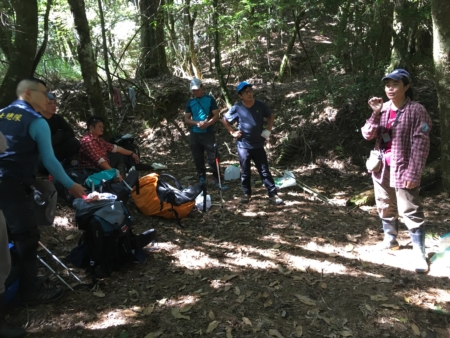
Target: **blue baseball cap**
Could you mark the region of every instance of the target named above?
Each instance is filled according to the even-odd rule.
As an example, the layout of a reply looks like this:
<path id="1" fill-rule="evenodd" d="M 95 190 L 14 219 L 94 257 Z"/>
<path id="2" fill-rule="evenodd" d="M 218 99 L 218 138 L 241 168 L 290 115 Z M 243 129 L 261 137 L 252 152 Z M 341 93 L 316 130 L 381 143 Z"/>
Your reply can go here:
<path id="1" fill-rule="evenodd" d="M 384 77 L 383 76 L 382 81 L 384 81 L 390 79 L 399 81 L 403 79 L 403 78 L 407 78 L 407 79 L 410 84 L 411 80 L 410 75 L 406 70 L 402 69 L 396 69 Z"/>
<path id="2" fill-rule="evenodd" d="M 56 98 L 53 93 L 48 92 L 47 96 L 49 100 L 56 100 Z"/>
<path id="3" fill-rule="evenodd" d="M 237 90 L 238 94 L 245 88 L 249 86 L 249 87 L 253 87 L 251 86 L 253 85 L 245 81 L 244 81 L 240 83 L 239 83 L 237 87 Z"/>

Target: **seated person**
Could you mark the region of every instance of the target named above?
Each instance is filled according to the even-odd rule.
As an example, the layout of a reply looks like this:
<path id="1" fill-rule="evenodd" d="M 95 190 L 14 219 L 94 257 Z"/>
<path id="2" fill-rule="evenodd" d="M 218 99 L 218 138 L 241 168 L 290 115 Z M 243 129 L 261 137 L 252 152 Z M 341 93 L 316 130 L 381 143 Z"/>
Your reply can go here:
<path id="1" fill-rule="evenodd" d="M 139 159 L 138 155 L 131 151 L 119 146 L 109 143 L 100 137 L 103 135 L 103 118 L 95 116 L 92 116 L 88 119 L 87 124 L 88 134 L 81 139 L 81 146 L 79 154 L 79 165 L 82 167 L 95 167 L 104 170 L 114 168 L 118 169 L 122 177 L 125 173 L 124 156 L 131 156 L 135 163 L 139 163 Z"/>
<path id="2" fill-rule="evenodd" d="M 68 161 L 76 159 L 76 155 L 78 154 L 80 147 L 80 141 L 76 138 L 73 129 L 61 115 L 56 114 L 57 109 L 56 98 L 52 93 L 48 93 L 48 98 L 49 102 L 45 111 L 40 112 L 47 122 L 50 128 L 52 144 L 56 159 L 61 162 L 66 159 Z"/>

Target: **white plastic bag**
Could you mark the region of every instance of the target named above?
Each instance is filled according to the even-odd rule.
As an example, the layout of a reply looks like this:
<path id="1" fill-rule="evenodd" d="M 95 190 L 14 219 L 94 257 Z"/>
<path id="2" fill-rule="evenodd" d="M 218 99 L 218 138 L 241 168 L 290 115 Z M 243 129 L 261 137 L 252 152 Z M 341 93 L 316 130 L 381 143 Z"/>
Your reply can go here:
<path id="1" fill-rule="evenodd" d="M 295 177 L 293 173 L 285 169 L 283 177 L 275 177 L 274 180 L 275 184 L 278 189 L 286 188 L 287 187 L 296 186 L 297 183 L 296 182 Z"/>
<path id="2" fill-rule="evenodd" d="M 195 200 L 195 204 L 196 208 L 200 211 L 203 211 L 204 198 L 203 193 L 202 191 L 196 198 Z M 211 197 L 208 193 L 206 196 L 206 210 L 207 212 L 210 208 L 212 203 L 211 202 Z"/>
<path id="3" fill-rule="evenodd" d="M 240 177 L 240 170 L 238 167 L 231 165 L 225 169 L 224 176 L 224 180 L 228 181 L 233 180 L 239 179 Z"/>

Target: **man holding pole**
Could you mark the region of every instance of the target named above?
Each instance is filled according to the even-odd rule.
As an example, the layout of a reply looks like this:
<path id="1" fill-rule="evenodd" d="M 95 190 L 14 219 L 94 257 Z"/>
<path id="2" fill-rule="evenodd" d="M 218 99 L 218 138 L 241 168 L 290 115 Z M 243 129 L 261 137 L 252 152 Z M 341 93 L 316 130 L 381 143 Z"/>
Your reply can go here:
<path id="1" fill-rule="evenodd" d="M 258 171 L 262 181 L 268 192 L 270 202 L 275 205 L 279 205 L 283 203 L 282 199 L 278 197 L 274 181 L 269 169 L 268 159 L 264 147 L 264 142 L 269 139 L 274 122 L 274 116 L 267 106 L 261 100 L 255 100 L 253 94 L 252 84 L 244 81 L 237 86 L 238 97 L 242 100 L 233 106 L 223 117 L 222 122 L 225 127 L 233 137 L 237 138 L 237 148 L 241 169 L 241 181 L 243 193 L 241 203 L 249 203 L 251 199 L 251 160 L 253 160 Z M 268 119 L 267 129 L 263 129 L 264 118 Z M 238 129 L 234 130 L 231 123 L 237 123 Z"/>

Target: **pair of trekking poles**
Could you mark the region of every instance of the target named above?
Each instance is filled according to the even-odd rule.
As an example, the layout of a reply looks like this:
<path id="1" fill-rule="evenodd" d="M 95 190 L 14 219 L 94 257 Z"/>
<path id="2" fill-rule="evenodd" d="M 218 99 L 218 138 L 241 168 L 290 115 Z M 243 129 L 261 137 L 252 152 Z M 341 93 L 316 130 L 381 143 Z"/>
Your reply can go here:
<path id="1" fill-rule="evenodd" d="M 76 279 L 79 284 L 83 284 L 79 277 L 77 276 L 55 255 L 43 244 L 39 241 L 38 244 L 56 261 L 65 269 L 66 269 L 71 276 Z M 72 291 L 76 292 L 75 291 L 56 271 L 49 265 L 38 255 L 37 256 L 38 260 L 47 268 L 62 282 Z"/>

